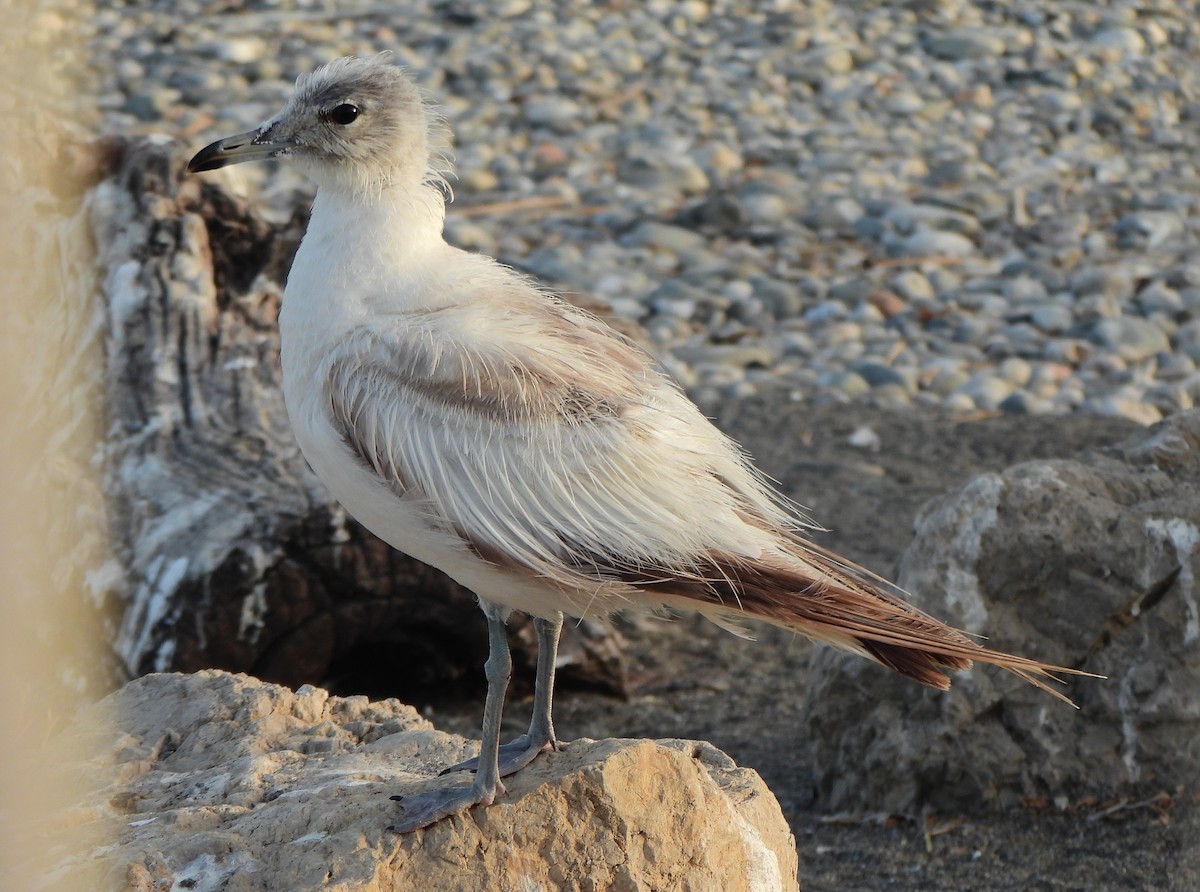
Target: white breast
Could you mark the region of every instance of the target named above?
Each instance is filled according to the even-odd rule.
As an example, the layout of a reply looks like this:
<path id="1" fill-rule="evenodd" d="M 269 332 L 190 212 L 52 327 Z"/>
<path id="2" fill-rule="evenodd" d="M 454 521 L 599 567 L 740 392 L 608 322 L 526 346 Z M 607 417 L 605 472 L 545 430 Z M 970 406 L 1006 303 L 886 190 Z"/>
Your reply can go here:
<path id="1" fill-rule="evenodd" d="M 308 232 L 293 262 L 279 318 L 285 404 L 300 450 L 333 497 L 361 524 L 397 550 L 436 567 L 476 593 L 507 606 L 546 616 L 556 609 L 553 593 L 484 562 L 440 528 L 419 501 L 402 497 L 361 462 L 333 428 L 325 401 L 327 373 L 338 345 L 352 331 L 383 314 L 412 312 L 426 305 L 452 299 L 444 288 L 430 289 L 430 282 L 445 278 L 441 273 L 457 264 L 448 262 L 448 254 L 463 255 L 442 240 L 439 221 L 424 215 L 417 221 L 393 209 L 365 226 L 361 215 L 378 213 L 378 208 L 345 207 L 317 198 Z M 373 244 L 360 237 L 374 232 Z"/>

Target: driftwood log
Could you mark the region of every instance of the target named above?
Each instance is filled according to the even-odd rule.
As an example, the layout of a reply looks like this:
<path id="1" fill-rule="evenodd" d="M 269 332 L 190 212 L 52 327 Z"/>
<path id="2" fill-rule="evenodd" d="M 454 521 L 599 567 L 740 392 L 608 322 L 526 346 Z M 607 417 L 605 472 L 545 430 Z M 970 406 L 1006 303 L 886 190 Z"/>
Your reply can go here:
<path id="1" fill-rule="evenodd" d="M 306 208 L 278 227 L 211 180 L 183 175 L 183 147 L 167 142 L 138 139 L 109 145 L 110 173 L 90 194 L 90 211 L 108 316 L 105 471 L 120 571 L 108 574 L 122 607 L 115 638 L 116 653 L 132 677 L 152 671 L 223 668 L 290 685 L 315 682 L 339 692 L 419 698 L 474 689 L 486 648 L 485 625 L 472 594 L 429 567 L 396 552 L 356 524 L 329 496 L 303 459 L 291 435 L 281 394 L 276 319 L 287 269 L 304 230 Z M 626 677 L 617 631 L 586 622 L 567 629 L 559 667 L 564 681 L 625 693 Z M 511 634 L 518 670 L 535 662 L 535 646 L 528 624 L 514 619 Z"/>

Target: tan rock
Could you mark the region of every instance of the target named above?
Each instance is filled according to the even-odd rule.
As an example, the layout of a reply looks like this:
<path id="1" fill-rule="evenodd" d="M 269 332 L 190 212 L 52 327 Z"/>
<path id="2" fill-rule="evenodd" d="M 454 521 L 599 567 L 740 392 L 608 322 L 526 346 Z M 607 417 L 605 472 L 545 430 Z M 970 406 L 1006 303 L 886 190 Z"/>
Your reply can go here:
<path id="1" fill-rule="evenodd" d="M 468 756 L 475 744 L 432 728 L 413 708 L 392 700 L 373 703 L 362 697 L 339 698 L 307 686 L 296 692 L 243 676 L 207 670 L 193 675 L 151 675 L 135 681 L 102 702 L 69 733 L 93 736 L 95 759 L 74 769 L 98 778 L 89 800 L 65 812 L 57 832 L 88 831 L 51 870 L 57 881 L 48 888 L 75 888 L 72 879 L 100 867 L 107 888 L 142 890 L 430 890 L 695 890 L 772 892 L 798 889 L 795 842 L 773 796 L 758 776 L 705 742 L 580 739 L 508 779 L 508 794 L 491 808 L 480 808 L 401 837 L 386 830 L 399 808 L 389 797 L 430 786 L 439 768 Z M 97 827 L 109 826 L 112 839 L 98 838 Z"/>

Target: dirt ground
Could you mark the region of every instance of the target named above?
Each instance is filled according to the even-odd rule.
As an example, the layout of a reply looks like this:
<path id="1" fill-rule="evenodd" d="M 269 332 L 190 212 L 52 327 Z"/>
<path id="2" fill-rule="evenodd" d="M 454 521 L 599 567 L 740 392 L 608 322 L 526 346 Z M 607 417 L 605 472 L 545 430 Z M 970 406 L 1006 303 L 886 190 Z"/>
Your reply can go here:
<path id="1" fill-rule="evenodd" d="M 810 645 L 778 630 L 763 630 L 756 641 L 743 641 L 692 617 L 673 622 L 641 618 L 622 623 L 639 692 L 627 701 L 594 693 L 560 689 L 555 705 L 559 737 L 679 737 L 711 740 L 743 765 L 756 769 L 776 794 L 797 838 L 804 890 L 1200 890 L 1200 804 L 1192 791 L 1148 802 L 1111 803 L 1062 814 L 1052 808 L 975 815 L 885 816 L 851 822 L 832 821 L 814 808 L 811 774 L 794 760 L 790 743 L 805 732 L 798 719 L 804 697 L 803 672 Z M 1091 416 L 952 419 L 842 407 L 815 408 L 769 398 L 704 408 L 751 452 L 759 465 L 830 530 L 821 541 L 882 575 L 890 575 L 911 536 L 911 522 L 920 504 L 981 472 L 999 469 L 1023 460 L 1067 456 L 1117 443 L 1137 429 L 1128 422 Z M 438 727 L 477 737 L 482 701 L 435 702 L 427 710 Z M 515 736 L 528 720 L 528 697 L 511 697 L 505 724 Z M 877 434 L 881 447 L 876 451 L 849 446 L 850 435 L 865 425 Z"/>

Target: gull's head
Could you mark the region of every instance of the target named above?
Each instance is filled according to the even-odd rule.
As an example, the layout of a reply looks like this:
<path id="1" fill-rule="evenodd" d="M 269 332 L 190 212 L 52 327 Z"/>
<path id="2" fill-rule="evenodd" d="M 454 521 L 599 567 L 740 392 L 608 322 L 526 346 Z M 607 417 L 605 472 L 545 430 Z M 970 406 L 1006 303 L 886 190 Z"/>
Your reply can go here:
<path id="1" fill-rule="evenodd" d="M 202 149 L 188 164 L 189 173 L 210 170 L 241 162 L 283 156 L 299 160 L 319 186 L 339 187 L 352 191 L 374 190 L 393 183 L 440 180 L 441 172 L 434 163 L 440 147 L 431 146 L 431 135 L 439 131 L 437 116 L 405 73 L 383 57 L 365 58 L 345 57 L 329 63 L 298 79 L 295 92 L 283 110 L 252 131 L 219 140 Z"/>

